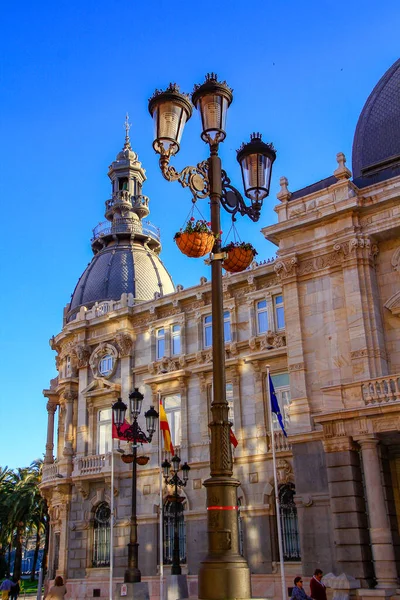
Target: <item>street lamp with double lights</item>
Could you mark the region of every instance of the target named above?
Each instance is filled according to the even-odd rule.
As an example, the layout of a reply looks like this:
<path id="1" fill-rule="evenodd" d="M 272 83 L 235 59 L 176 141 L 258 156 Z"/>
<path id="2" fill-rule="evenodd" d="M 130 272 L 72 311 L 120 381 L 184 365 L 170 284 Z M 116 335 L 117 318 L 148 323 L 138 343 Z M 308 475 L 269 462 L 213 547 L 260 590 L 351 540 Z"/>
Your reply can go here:
<path id="1" fill-rule="evenodd" d="M 272 168 L 276 155 L 273 145 L 262 142 L 261 134 L 252 134 L 250 142 L 242 145 L 236 156 L 241 168 L 245 195 L 251 202 L 246 202 L 238 190 L 232 186 L 218 155 L 219 144 L 224 141 L 227 111 L 233 99 L 232 91 L 225 82 L 219 82 L 215 73 L 207 74 L 204 84 L 195 86 L 191 99 L 179 91 L 177 84 L 170 84 L 166 91 L 156 90 L 149 102 L 149 111 L 154 121 L 154 149 L 160 156 L 159 161 L 161 172 L 167 181 L 179 181 L 183 187 L 190 187 L 194 201 L 209 197 L 211 209 L 211 229 L 216 237 L 211 256 L 213 389 L 210 430 L 210 476 L 204 483 L 207 493 L 208 553 L 199 570 L 199 598 L 213 600 L 251 598 L 250 572 L 247 562 L 239 553 L 237 487 L 241 484 L 233 475 L 233 464 L 230 440 L 230 426 L 226 396 L 225 363 L 225 353 L 223 329 L 223 308 L 222 265 L 225 255 L 221 250 L 220 229 L 220 205 L 236 220 L 236 214 L 246 215 L 254 221 L 258 221 L 263 202 L 269 193 Z M 210 153 L 208 158 L 195 166 L 188 166 L 179 172 L 169 164 L 171 159 L 179 150 L 184 126 L 192 114 L 192 103 L 200 112 L 202 124 L 201 138 L 209 145 Z"/>
<path id="2" fill-rule="evenodd" d="M 129 395 L 131 420 L 133 420 L 129 427 L 124 427 L 122 432 L 122 426 L 126 423 L 125 418 L 128 406 L 120 398 L 112 405 L 113 417 L 113 421 L 116 426 L 119 435 L 123 435 L 123 439 L 132 443 L 133 449 L 132 476 L 131 514 L 130 537 L 130 541 L 128 545 L 128 566 L 124 576 L 124 583 L 136 583 L 141 581 L 141 573 L 138 567 L 138 550 L 137 513 L 137 451 L 138 445 L 145 443 L 150 443 L 156 429 L 156 422 L 159 415 L 152 405 L 145 414 L 147 435 L 141 429 L 137 421 L 141 410 L 144 397 L 136 387 L 133 392 Z"/>
<path id="3" fill-rule="evenodd" d="M 178 487 L 185 487 L 187 484 L 190 468 L 186 461 L 180 469 L 181 458 L 175 454 L 172 459 L 172 464 L 167 460 L 163 461 L 162 466 L 165 483 L 174 487 L 173 501 L 174 505 L 174 527 L 173 550 L 173 557 L 171 569 L 171 575 L 181 575 L 182 572 L 180 564 L 180 544 L 178 524 L 178 505 L 181 500 L 181 498 L 178 493 Z M 181 468 L 182 472 L 182 480 L 178 474 Z"/>

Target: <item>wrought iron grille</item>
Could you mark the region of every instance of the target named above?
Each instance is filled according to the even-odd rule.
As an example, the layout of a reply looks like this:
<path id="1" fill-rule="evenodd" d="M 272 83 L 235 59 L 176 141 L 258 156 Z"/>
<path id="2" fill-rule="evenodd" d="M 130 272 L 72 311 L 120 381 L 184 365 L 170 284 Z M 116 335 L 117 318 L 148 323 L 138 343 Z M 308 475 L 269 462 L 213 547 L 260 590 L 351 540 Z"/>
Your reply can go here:
<path id="1" fill-rule="evenodd" d="M 163 560 L 164 564 L 172 564 L 173 554 L 174 531 L 175 507 L 175 502 L 166 501 L 164 505 L 163 514 L 164 545 L 163 556 Z M 179 544 L 179 553 L 180 563 L 186 563 L 186 531 L 184 517 L 184 508 L 182 504 L 178 502 L 178 522 Z"/>
<path id="2" fill-rule="evenodd" d="M 110 526 L 111 512 L 108 504 L 104 502 L 99 504 L 96 510 L 94 518 L 94 533 L 93 554 L 92 567 L 105 567 L 110 565 Z"/>
<path id="3" fill-rule="evenodd" d="M 285 561 L 297 561 L 301 559 L 299 533 L 298 524 L 297 509 L 294 502 L 295 488 L 294 484 L 288 483 L 279 487 L 280 522 L 281 522 L 283 549 L 284 557 Z"/>

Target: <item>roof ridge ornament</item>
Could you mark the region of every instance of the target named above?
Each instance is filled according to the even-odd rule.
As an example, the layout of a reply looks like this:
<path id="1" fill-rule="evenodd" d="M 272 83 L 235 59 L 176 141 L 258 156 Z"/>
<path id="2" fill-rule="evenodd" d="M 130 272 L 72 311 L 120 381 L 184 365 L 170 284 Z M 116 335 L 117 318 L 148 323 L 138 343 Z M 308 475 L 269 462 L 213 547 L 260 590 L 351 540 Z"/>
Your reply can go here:
<path id="1" fill-rule="evenodd" d="M 352 175 L 351 171 L 345 166 L 346 160 L 344 153 L 340 152 L 336 154 L 336 159 L 339 166 L 338 167 L 334 172 L 333 174 L 337 180 L 343 180 L 350 179 Z"/>
<path id="2" fill-rule="evenodd" d="M 130 141 L 129 132 L 132 125 L 129 122 L 129 115 L 130 114 L 126 113 L 124 126 L 125 132 L 125 137 L 124 150 L 132 150 Z"/>

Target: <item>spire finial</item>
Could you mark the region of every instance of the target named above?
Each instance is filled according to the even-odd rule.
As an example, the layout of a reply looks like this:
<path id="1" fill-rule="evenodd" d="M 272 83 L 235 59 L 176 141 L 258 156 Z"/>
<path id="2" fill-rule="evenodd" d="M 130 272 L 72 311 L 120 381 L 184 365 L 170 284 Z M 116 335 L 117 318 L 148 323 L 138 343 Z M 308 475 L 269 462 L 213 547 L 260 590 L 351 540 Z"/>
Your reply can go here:
<path id="1" fill-rule="evenodd" d="M 129 131 L 131 127 L 131 125 L 129 122 L 129 117 L 128 113 L 126 113 L 125 124 L 124 122 L 125 134 L 125 139 L 124 150 L 127 149 L 132 150 L 130 142 Z"/>

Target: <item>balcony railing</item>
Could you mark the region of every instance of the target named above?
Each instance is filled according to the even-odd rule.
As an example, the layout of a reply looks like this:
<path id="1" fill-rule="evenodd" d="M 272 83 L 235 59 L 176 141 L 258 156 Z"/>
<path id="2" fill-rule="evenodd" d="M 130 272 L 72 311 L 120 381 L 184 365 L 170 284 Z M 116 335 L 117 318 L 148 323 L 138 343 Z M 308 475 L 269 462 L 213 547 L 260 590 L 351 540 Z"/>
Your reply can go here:
<path id="1" fill-rule="evenodd" d="M 283 432 L 279 430 L 272 433 L 274 434 L 275 450 L 277 452 L 284 452 L 291 451 L 291 444 L 289 443 L 288 438 L 284 436 Z M 271 435 L 270 431 L 267 435 L 268 445 L 268 452 L 272 452 Z"/>
<path id="2" fill-rule="evenodd" d="M 59 466 L 55 463 L 51 464 L 44 464 L 42 470 L 42 483 L 50 481 L 55 479 L 59 477 L 58 467 Z"/>
<path id="3" fill-rule="evenodd" d="M 102 472 L 105 470 L 110 470 L 111 466 L 111 454 L 102 454 L 98 455 L 94 455 L 83 457 L 79 457 L 77 460 L 77 465 L 78 475 L 84 475 L 97 474 Z"/>
<path id="4" fill-rule="evenodd" d="M 381 404 L 400 400 L 400 375 L 389 375 L 391 376 L 380 377 L 365 383 L 362 386 L 362 394 L 366 405 Z"/>
<path id="5" fill-rule="evenodd" d="M 117 233 L 133 233 L 142 234 L 152 238 L 159 242 L 160 242 L 160 229 L 154 225 L 149 221 L 143 221 L 131 219 L 122 219 L 117 222 L 112 224 L 109 221 L 105 221 L 96 226 L 93 230 L 92 242 L 97 239 L 106 235 Z"/>

